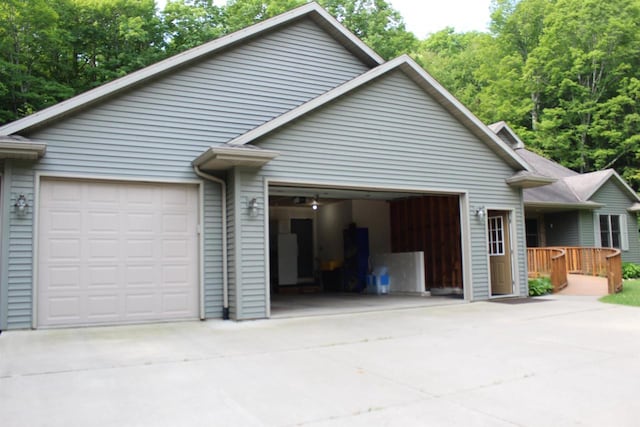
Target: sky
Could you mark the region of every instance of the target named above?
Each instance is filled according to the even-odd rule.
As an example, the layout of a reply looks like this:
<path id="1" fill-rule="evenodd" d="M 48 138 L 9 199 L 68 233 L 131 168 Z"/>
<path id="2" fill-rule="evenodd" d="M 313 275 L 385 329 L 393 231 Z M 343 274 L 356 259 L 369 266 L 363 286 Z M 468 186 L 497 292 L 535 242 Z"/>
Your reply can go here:
<path id="1" fill-rule="evenodd" d="M 465 32 L 474 30 L 481 31 L 486 31 L 490 20 L 490 0 L 388 0 L 396 10 L 402 14 L 408 29 L 421 39 L 428 34 L 436 32 L 449 26 L 454 27 L 457 32 Z"/>
<path id="2" fill-rule="evenodd" d="M 490 17 L 489 7 L 492 0 L 387 0 L 400 12 L 404 19 L 408 30 L 413 32 L 420 40 L 429 34 L 437 32 L 449 26 L 454 27 L 457 32 L 465 32 L 474 30 L 486 31 Z M 167 0 L 155 0 L 161 10 Z M 224 1 L 217 0 L 216 3 L 224 4 Z"/>

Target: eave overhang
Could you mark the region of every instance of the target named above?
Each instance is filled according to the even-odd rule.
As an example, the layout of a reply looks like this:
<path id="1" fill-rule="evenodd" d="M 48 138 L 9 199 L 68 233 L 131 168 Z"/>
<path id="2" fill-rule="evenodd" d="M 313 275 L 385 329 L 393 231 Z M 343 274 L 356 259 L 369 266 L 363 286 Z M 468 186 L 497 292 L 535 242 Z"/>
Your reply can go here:
<path id="1" fill-rule="evenodd" d="M 527 202 L 525 199 L 524 204 L 525 208 L 555 209 L 563 209 L 567 210 L 574 209 L 580 209 L 593 210 L 601 208 L 605 206 L 605 205 L 598 203 L 593 202 L 573 203 L 566 203 L 544 202 Z"/>
<path id="2" fill-rule="evenodd" d="M 518 173 L 505 180 L 507 184 L 514 187 L 527 188 L 534 188 L 543 186 L 551 184 L 557 181 L 557 179 L 545 176 L 532 174 L 522 173 Z"/>
<path id="3" fill-rule="evenodd" d="M 632 206 L 627 209 L 627 211 L 632 213 L 636 213 L 640 212 L 640 203 L 634 203 Z"/>
<path id="4" fill-rule="evenodd" d="M 42 143 L 36 143 L 24 138 L 17 136 L 0 136 L 0 159 L 38 160 L 39 158 L 43 157 L 46 151 L 46 144 Z"/>
<path id="5" fill-rule="evenodd" d="M 218 146 L 211 147 L 195 159 L 192 163 L 195 166 L 204 171 L 224 171 L 236 166 L 260 168 L 278 156 L 279 152 L 268 150 L 259 149 L 254 147 L 239 147 Z"/>

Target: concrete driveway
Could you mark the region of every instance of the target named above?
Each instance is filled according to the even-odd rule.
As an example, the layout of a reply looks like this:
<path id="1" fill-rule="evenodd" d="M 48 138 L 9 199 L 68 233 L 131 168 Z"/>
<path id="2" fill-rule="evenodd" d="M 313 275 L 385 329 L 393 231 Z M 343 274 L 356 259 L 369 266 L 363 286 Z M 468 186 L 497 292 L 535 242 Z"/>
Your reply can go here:
<path id="1" fill-rule="evenodd" d="M 5 426 L 285 426 L 298 425 L 321 426 L 552 426 L 579 425 L 638 426 L 640 389 L 640 309 L 599 303 L 592 297 L 559 296 L 535 303 L 513 304 L 490 302 L 333 316 L 234 323 L 217 321 L 64 330 L 3 332 L 0 336 L 0 425 Z"/>

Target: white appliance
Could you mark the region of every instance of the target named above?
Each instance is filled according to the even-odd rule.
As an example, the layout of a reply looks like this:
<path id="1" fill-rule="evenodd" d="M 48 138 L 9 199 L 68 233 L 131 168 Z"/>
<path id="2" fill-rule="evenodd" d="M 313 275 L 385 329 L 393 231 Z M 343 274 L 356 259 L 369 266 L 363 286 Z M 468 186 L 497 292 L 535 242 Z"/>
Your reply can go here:
<path id="1" fill-rule="evenodd" d="M 278 234 L 278 283 L 280 286 L 287 285 L 296 285 L 298 281 L 298 252 L 297 235 L 292 233 L 286 233 L 282 234 Z"/>

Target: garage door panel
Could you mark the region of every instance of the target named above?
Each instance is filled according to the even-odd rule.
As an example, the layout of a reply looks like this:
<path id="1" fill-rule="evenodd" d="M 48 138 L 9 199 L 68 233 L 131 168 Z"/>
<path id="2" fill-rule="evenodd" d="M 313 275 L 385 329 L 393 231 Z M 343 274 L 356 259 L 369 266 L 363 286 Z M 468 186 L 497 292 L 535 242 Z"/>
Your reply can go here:
<path id="1" fill-rule="evenodd" d="M 48 242 L 45 242 L 44 246 L 45 250 L 44 255 L 48 257 L 51 261 L 79 261 L 81 254 L 81 240 L 78 238 L 50 238 Z"/>
<path id="2" fill-rule="evenodd" d="M 111 319 L 116 320 L 120 314 L 120 298 L 116 295 L 108 294 L 106 295 L 89 295 L 86 300 L 87 314 L 88 318 L 93 319 Z"/>
<path id="3" fill-rule="evenodd" d="M 186 233 L 190 226 L 189 221 L 189 214 L 164 214 L 162 217 L 162 231 L 166 233 Z"/>
<path id="4" fill-rule="evenodd" d="M 157 231 L 154 222 L 154 214 L 131 213 L 125 215 L 126 231 L 129 233 L 135 232 L 136 233 L 152 233 Z"/>
<path id="5" fill-rule="evenodd" d="M 163 295 L 163 311 L 175 315 L 180 315 L 186 312 L 191 303 L 189 295 L 182 293 L 175 293 L 171 294 L 167 294 Z"/>
<path id="6" fill-rule="evenodd" d="M 145 259 L 152 263 L 157 257 L 156 251 L 156 247 L 157 247 L 155 239 L 148 238 L 144 239 L 138 239 L 129 239 L 124 242 L 125 249 L 126 255 L 129 259 L 136 259 L 136 261 L 140 261 Z"/>
<path id="7" fill-rule="evenodd" d="M 42 179 L 40 192 L 38 272 L 38 324 L 42 326 L 127 323 L 168 319 L 189 319 L 198 317 L 197 220 L 197 187 L 192 185 L 145 184 L 133 183 L 104 183 Z"/>
<path id="8" fill-rule="evenodd" d="M 80 313 L 81 309 L 81 298 L 77 296 L 61 296 L 59 297 L 52 297 L 47 302 L 48 315 L 52 322 L 53 323 L 59 323 L 76 322 L 81 319 Z"/>
<path id="9" fill-rule="evenodd" d="M 125 266 L 126 271 L 125 284 L 130 287 L 139 287 L 144 286 L 148 287 L 155 288 L 158 281 L 156 277 L 156 270 L 155 266 L 149 265 L 142 266 Z"/>
<path id="10" fill-rule="evenodd" d="M 118 272 L 119 268 L 111 265 L 107 266 L 99 265 L 92 265 L 90 264 L 86 266 L 86 281 L 88 286 L 92 289 L 99 289 L 110 288 L 114 289 L 118 288 L 120 280 Z"/>
<path id="11" fill-rule="evenodd" d="M 68 234 L 79 234 L 81 230 L 81 216 L 79 212 L 75 212 L 60 210 L 62 211 L 52 211 L 46 221 L 45 225 L 51 234 L 61 233 Z"/>
<path id="12" fill-rule="evenodd" d="M 189 203 L 189 194 L 176 188 L 164 192 L 162 196 L 162 205 L 163 209 L 179 207 Z"/>
<path id="13" fill-rule="evenodd" d="M 79 266 L 52 266 L 41 276 L 49 278 L 43 283 L 46 285 L 52 290 L 79 290 L 80 276 L 81 274 Z"/>
<path id="14" fill-rule="evenodd" d="M 155 312 L 159 308 L 158 299 L 156 295 L 144 293 L 146 294 L 130 294 L 126 295 L 126 311 L 129 317 L 134 318 L 153 316 Z"/>
<path id="15" fill-rule="evenodd" d="M 86 232 L 91 233 L 118 233 L 120 229 L 120 216 L 118 212 L 99 212 L 90 210 L 86 213 L 87 221 L 87 227 Z"/>

